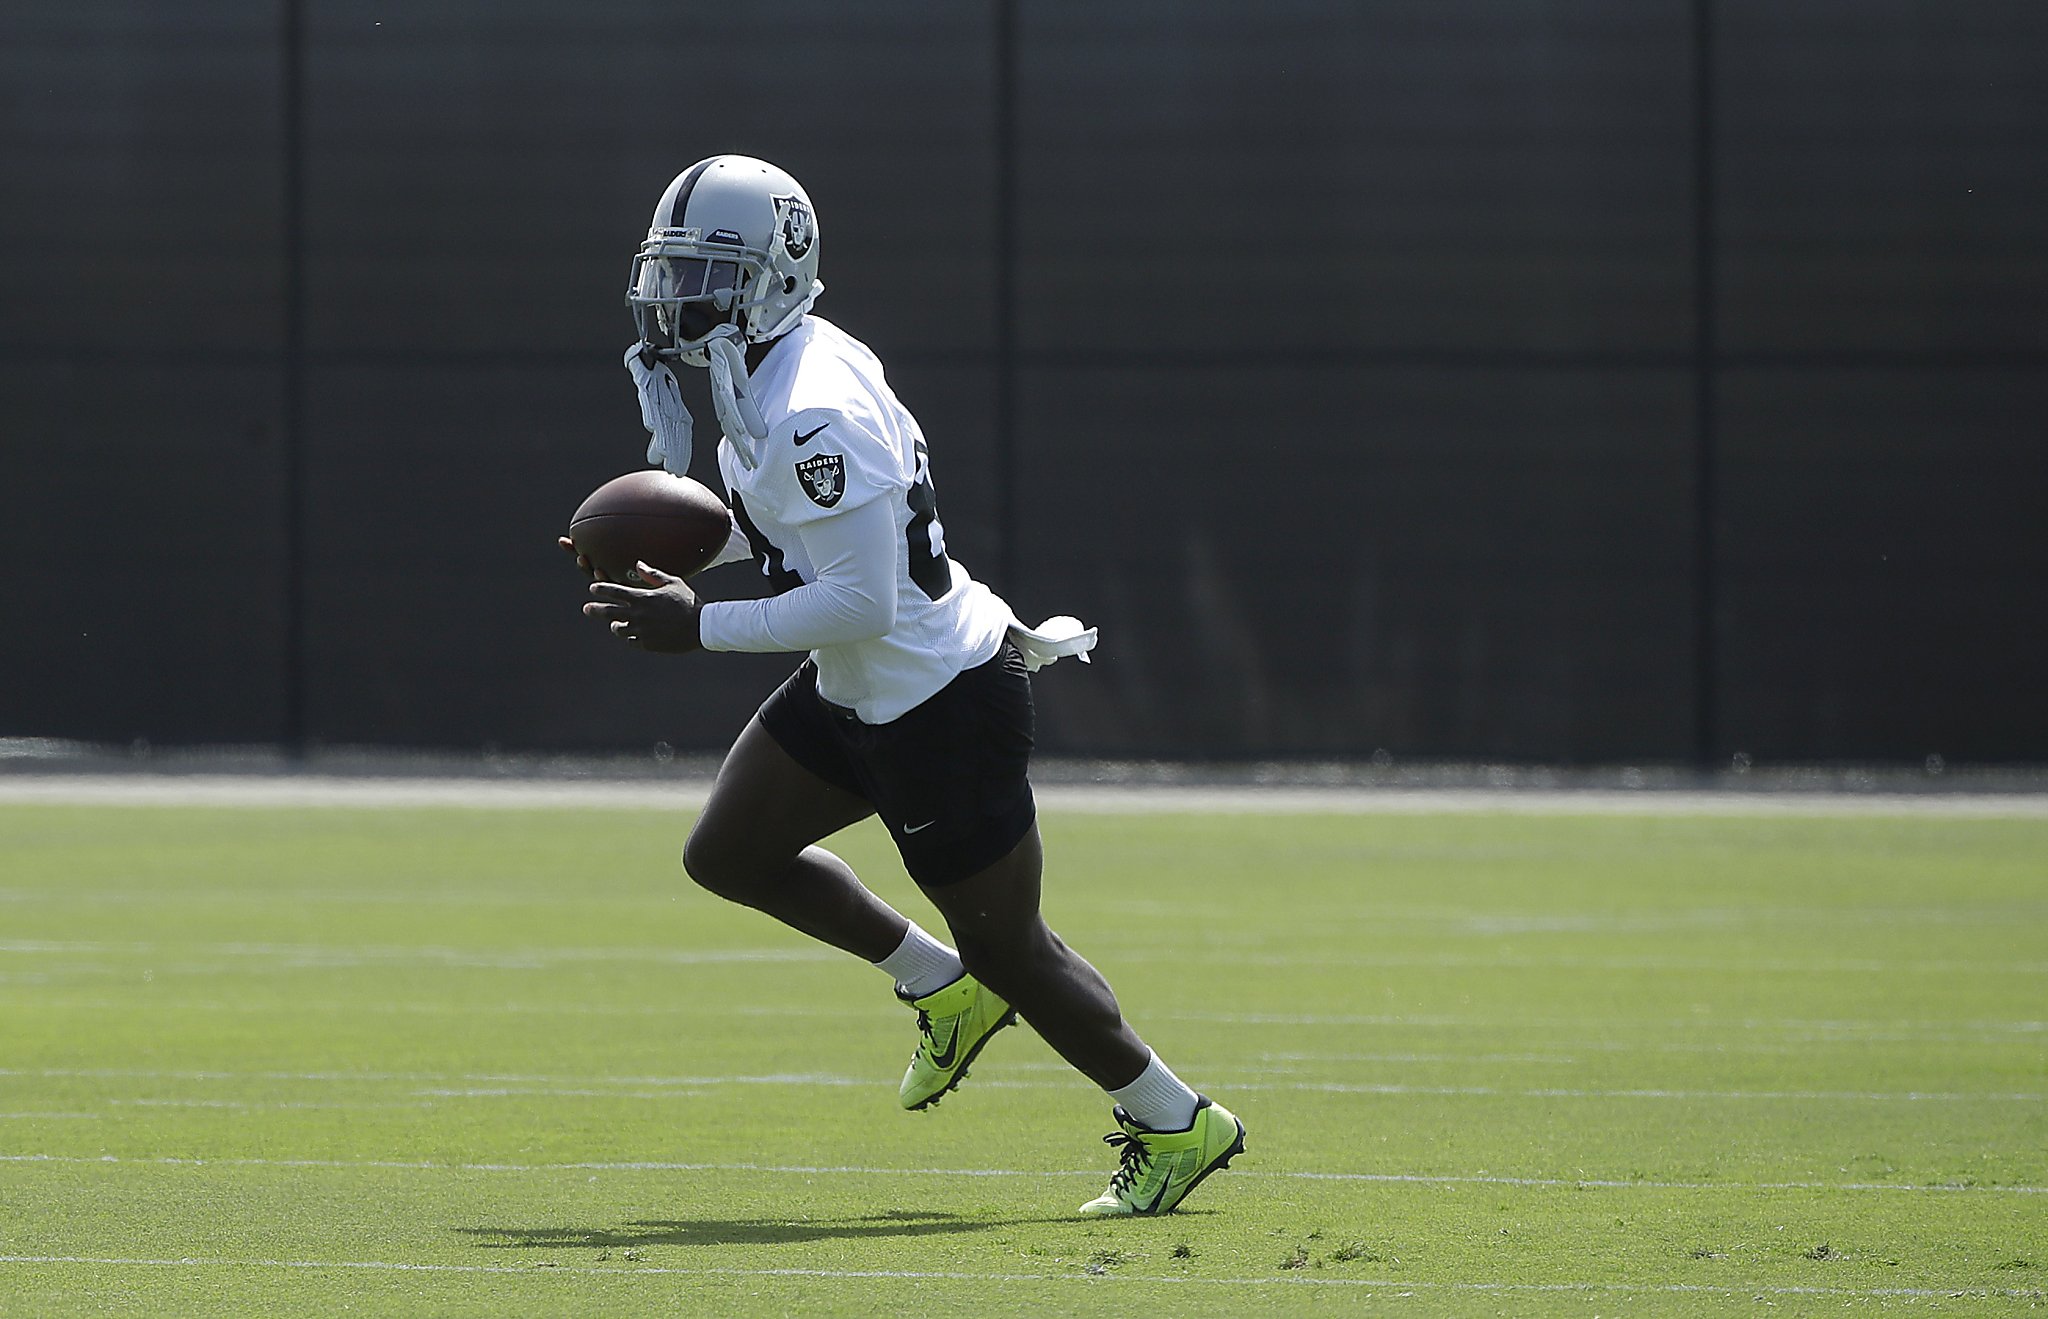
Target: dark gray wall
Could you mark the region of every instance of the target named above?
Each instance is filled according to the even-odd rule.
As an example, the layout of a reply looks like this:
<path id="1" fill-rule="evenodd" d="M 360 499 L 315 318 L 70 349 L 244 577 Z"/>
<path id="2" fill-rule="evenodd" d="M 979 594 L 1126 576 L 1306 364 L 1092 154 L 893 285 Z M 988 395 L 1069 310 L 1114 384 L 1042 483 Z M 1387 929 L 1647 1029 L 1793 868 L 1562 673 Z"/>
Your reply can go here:
<path id="1" fill-rule="evenodd" d="M 828 315 L 876 347 L 933 441 L 950 544 L 1027 615 L 1073 611 L 1104 628 L 1098 664 L 1041 676 L 1042 743 L 1055 751 L 1220 756 L 1371 753 L 1552 759 L 2048 757 L 2047 533 L 2048 195 L 2048 12 L 2032 0 L 1405 0 L 1373 5 L 1041 1 L 745 4 L 184 0 L 179 6 L 22 0 L 0 24 L 0 712 L 0 735 L 582 748 L 721 744 L 789 665 L 785 658 L 659 659 L 617 649 L 574 613 L 579 589 L 551 539 L 586 489 L 640 461 L 619 290 L 652 203 L 676 169 L 720 149 L 771 157 L 804 179 L 822 214 Z"/>
<path id="2" fill-rule="evenodd" d="M 1716 437 L 1720 453 L 1722 696 L 1727 739 L 1763 755 L 1884 756 L 1922 748 L 1955 757 L 2048 758 L 2048 326 L 2048 7 L 2035 3 L 1727 2 L 1718 31 Z"/>

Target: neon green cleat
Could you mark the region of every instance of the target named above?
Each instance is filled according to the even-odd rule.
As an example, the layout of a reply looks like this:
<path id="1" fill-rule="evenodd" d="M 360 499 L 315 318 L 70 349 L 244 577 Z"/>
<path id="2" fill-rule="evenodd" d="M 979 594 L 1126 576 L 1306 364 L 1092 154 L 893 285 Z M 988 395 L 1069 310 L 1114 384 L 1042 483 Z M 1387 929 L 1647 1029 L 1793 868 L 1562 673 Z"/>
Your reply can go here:
<path id="1" fill-rule="evenodd" d="M 1204 1097 L 1198 1097 L 1199 1103 L 1192 1126 L 1180 1132 L 1155 1132 L 1134 1121 L 1120 1105 L 1113 1110 L 1122 1133 L 1104 1136 L 1105 1142 L 1120 1148 L 1120 1165 L 1103 1195 L 1079 1207 L 1082 1216 L 1148 1216 L 1169 1213 L 1210 1174 L 1227 1166 L 1245 1148 L 1245 1129 L 1235 1115 Z"/>
<path id="2" fill-rule="evenodd" d="M 935 1103 L 967 1076 L 967 1068 L 994 1034 L 1019 1019 L 1006 1002 L 969 975 L 964 976 L 922 998 L 912 998 L 899 988 L 898 997 L 917 1011 L 921 1039 L 900 1084 L 899 1098 L 906 1110 L 921 1110 Z"/>

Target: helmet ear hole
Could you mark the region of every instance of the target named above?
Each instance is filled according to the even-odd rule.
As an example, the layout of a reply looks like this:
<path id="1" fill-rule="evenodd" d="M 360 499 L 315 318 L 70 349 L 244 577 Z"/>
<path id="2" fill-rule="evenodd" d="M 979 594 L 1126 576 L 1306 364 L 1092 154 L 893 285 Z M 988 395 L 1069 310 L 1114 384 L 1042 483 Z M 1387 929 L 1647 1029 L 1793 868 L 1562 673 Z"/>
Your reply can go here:
<path id="1" fill-rule="evenodd" d="M 793 293 L 797 286 L 797 280 L 792 276 L 785 276 L 783 283 L 783 293 L 786 295 Z"/>

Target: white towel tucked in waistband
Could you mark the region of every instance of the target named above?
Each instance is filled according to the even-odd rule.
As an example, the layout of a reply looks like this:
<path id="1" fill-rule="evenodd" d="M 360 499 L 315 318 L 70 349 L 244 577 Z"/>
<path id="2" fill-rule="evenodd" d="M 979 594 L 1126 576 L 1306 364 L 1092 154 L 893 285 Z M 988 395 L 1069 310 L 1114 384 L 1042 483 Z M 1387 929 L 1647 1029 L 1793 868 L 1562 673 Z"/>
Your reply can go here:
<path id="1" fill-rule="evenodd" d="M 1074 656 L 1084 663 L 1091 662 L 1088 655 L 1098 640 L 1098 629 L 1085 626 L 1072 616 L 1056 616 L 1043 621 L 1035 628 L 1026 628 L 1014 615 L 1007 636 L 1021 651 L 1027 671 L 1033 672 L 1064 657 Z"/>

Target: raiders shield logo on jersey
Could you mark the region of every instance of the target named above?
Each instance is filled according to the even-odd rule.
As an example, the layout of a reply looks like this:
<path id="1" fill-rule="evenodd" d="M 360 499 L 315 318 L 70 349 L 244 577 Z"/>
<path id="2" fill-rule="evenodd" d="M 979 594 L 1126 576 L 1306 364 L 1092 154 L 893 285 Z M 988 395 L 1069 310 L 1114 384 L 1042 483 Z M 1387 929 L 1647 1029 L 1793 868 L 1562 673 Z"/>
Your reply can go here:
<path id="1" fill-rule="evenodd" d="M 834 507 L 841 499 L 844 489 L 844 457 L 839 454 L 820 454 L 795 464 L 795 469 L 806 495 L 819 506 L 828 509 Z"/>

